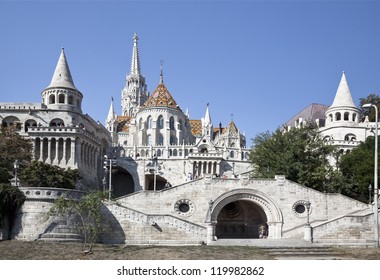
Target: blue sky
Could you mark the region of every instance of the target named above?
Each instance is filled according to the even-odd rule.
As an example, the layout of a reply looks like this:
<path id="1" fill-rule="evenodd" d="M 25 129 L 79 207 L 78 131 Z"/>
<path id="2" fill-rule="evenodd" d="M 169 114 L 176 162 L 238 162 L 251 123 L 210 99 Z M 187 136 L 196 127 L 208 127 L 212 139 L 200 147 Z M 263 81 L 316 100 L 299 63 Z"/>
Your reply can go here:
<path id="1" fill-rule="evenodd" d="M 354 101 L 371 93 L 380 93 L 380 1 L 167 1 L 0 1 L 0 102 L 41 102 L 40 92 L 49 84 L 62 47 L 64 47 L 76 87 L 84 94 L 83 111 L 103 123 L 107 115 L 111 98 L 114 97 L 117 114 L 121 112 L 120 97 L 130 65 L 134 33 L 138 32 L 141 67 L 151 93 L 159 83 L 160 60 L 164 61 L 164 83 L 183 110 L 189 109 L 191 119 L 199 119 L 204 116 L 206 104 L 210 104 L 211 117 L 215 127 L 221 122 L 225 126 L 233 119 L 249 140 L 260 132 L 274 130 L 312 102 L 331 105 L 343 71 L 345 71 Z"/>

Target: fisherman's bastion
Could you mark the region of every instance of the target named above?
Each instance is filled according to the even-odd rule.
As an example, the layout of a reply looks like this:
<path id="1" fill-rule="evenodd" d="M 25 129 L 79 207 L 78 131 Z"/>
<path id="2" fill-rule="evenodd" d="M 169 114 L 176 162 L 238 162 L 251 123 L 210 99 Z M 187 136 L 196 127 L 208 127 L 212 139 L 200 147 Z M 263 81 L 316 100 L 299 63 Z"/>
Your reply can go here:
<path id="1" fill-rule="evenodd" d="M 246 139 L 233 120 L 225 126 L 212 123 L 211 107 L 205 106 L 204 118 L 193 120 L 175 100 L 176 92 L 170 92 L 170 85 L 166 85 L 161 67 L 159 82 L 151 93 L 141 70 L 137 34 L 131 43 L 132 55 L 130 69 L 121 93 L 121 115 L 116 114 L 113 99 L 104 126 L 82 112 L 81 106 L 85 99 L 85 94 L 75 87 L 64 49 L 62 49 L 51 82 L 41 93 L 42 103 L 28 103 L 0 102 L 0 118 L 2 126 L 16 125 L 19 134 L 33 141 L 33 159 L 65 168 L 77 168 L 82 178 L 75 190 L 29 187 L 20 182 L 19 187 L 28 198 L 17 214 L 16 223 L 11 230 L 11 238 L 21 240 L 42 240 L 77 241 L 82 238 L 77 231 L 74 218 L 51 217 L 47 219 L 46 214 L 59 196 L 67 195 L 75 198 L 90 190 L 111 191 L 112 199 L 104 201 L 102 206 L 103 228 L 100 242 L 140 245 L 212 245 L 225 240 L 241 240 L 258 243 L 273 240 L 295 240 L 325 244 L 372 244 L 374 240 L 373 220 L 373 206 L 335 193 L 323 193 L 290 181 L 280 174 L 273 179 L 250 179 L 252 167 L 249 161 L 250 147 L 246 147 Z M 346 152 L 374 134 L 375 123 L 361 120 L 361 111 L 353 102 L 345 74 L 343 73 L 331 106 L 313 104 L 299 113 L 286 124 L 290 126 L 301 126 L 305 121 L 312 120 L 316 121 L 325 140 Z M 4 238 L 10 229 L 4 228 L 0 236 Z"/>

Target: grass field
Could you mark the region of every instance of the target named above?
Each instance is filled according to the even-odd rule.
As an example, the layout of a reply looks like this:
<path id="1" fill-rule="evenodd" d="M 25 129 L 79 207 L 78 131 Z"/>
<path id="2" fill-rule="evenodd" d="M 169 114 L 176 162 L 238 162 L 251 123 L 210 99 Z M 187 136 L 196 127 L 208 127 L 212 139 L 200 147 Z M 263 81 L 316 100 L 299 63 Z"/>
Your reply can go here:
<path id="1" fill-rule="evenodd" d="M 94 245 L 92 254 L 84 254 L 83 244 L 76 243 L 29 242 L 28 242 L 11 240 L 13 241 L 0 241 L 0 259 L 3 260 L 269 260 L 274 258 L 268 254 L 267 250 L 255 247 L 247 247 L 233 246 L 229 247 L 219 246 L 136 246 L 110 245 L 98 244 Z M 375 260 L 380 260 L 380 250 L 372 248 L 336 248 L 337 254 L 341 255 L 344 259 Z"/>

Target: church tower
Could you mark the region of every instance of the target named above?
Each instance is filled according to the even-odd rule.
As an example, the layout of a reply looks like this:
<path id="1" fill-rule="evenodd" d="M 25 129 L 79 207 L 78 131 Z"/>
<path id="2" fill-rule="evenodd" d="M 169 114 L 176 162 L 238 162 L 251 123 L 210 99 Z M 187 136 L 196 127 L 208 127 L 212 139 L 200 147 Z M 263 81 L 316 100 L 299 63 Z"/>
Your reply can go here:
<path id="1" fill-rule="evenodd" d="M 132 59 L 130 72 L 126 79 L 126 83 L 124 88 L 121 93 L 122 113 L 123 116 L 127 116 L 134 117 L 140 108 L 146 101 L 148 99 L 149 95 L 145 81 L 145 77 L 141 73 L 140 60 L 139 56 L 138 43 L 138 37 L 136 33 L 135 33 L 133 38 L 134 42 L 132 55 Z"/>

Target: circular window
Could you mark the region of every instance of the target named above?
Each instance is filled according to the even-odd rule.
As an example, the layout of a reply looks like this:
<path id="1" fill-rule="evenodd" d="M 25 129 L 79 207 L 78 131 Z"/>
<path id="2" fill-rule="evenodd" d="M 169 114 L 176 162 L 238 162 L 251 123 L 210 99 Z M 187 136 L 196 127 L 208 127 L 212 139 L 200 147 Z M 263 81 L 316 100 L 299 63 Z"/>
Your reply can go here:
<path id="1" fill-rule="evenodd" d="M 186 203 L 181 203 L 178 207 L 179 211 L 183 212 L 181 213 L 186 213 L 190 210 L 190 206 Z"/>
<path id="2" fill-rule="evenodd" d="M 307 212 L 306 204 L 310 202 L 307 201 L 302 200 L 295 202 L 292 207 L 293 213 L 298 217 L 299 217 L 303 218 L 307 216 Z M 309 211 L 309 216 L 311 213 L 312 208 L 310 206 Z"/>
<path id="3" fill-rule="evenodd" d="M 295 211 L 299 214 L 301 214 L 305 212 L 306 210 L 304 205 L 300 204 L 295 207 Z"/>
<path id="4" fill-rule="evenodd" d="M 195 210 L 195 206 L 193 202 L 187 199 L 181 199 L 176 202 L 174 206 L 174 210 L 177 215 L 185 216 L 189 216 L 193 214 Z"/>

